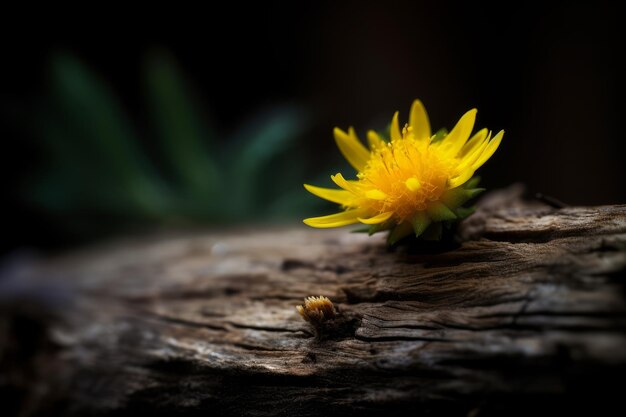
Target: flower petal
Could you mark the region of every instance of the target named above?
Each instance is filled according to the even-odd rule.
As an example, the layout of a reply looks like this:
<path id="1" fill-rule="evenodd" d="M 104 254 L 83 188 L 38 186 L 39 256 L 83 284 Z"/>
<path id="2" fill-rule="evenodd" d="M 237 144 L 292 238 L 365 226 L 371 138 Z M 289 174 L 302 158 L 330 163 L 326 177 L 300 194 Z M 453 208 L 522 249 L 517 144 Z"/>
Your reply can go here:
<path id="1" fill-rule="evenodd" d="M 354 199 L 354 195 L 348 191 L 342 190 L 331 189 L 314 186 L 308 184 L 304 184 L 305 189 L 311 193 L 319 197 L 329 201 L 344 205 L 348 205 Z"/>
<path id="2" fill-rule="evenodd" d="M 377 200 L 383 200 L 387 198 L 389 196 L 380 190 L 376 189 L 373 189 L 368 191 L 365 194 L 366 198 Z"/>
<path id="3" fill-rule="evenodd" d="M 402 136 L 399 125 L 399 112 L 396 111 L 392 119 L 390 131 L 390 136 L 392 141 L 396 141 L 401 139 L 403 137 Z"/>
<path id="4" fill-rule="evenodd" d="M 410 126 L 412 127 L 415 139 L 420 140 L 426 140 L 430 139 L 431 135 L 431 129 L 428 116 L 426 111 L 421 101 L 416 99 L 411 106 L 409 121 Z"/>
<path id="5" fill-rule="evenodd" d="M 455 188 L 462 185 L 470 179 L 474 174 L 475 170 L 472 168 L 467 168 L 461 172 L 455 177 L 451 178 L 448 183 L 448 188 L 451 189 Z"/>
<path id="6" fill-rule="evenodd" d="M 356 193 L 360 190 L 357 186 L 357 182 L 353 181 L 348 181 L 343 177 L 341 173 L 338 173 L 334 175 L 331 175 L 331 180 L 337 185 L 343 189 L 351 192 Z"/>
<path id="7" fill-rule="evenodd" d="M 474 149 L 482 144 L 487 138 L 489 132 L 487 128 L 483 128 L 472 136 L 468 141 L 462 148 L 458 155 L 458 157 L 462 159 L 464 157 L 471 154 Z"/>
<path id="8" fill-rule="evenodd" d="M 472 177 L 475 171 L 483 165 L 493 154 L 499 146 L 505 132 L 502 129 L 490 142 L 485 141 L 478 149 L 474 150 L 471 156 L 466 157 L 463 161 L 457 168 L 460 173 L 457 177 L 453 178 L 449 183 L 450 188 L 453 188 L 464 183 Z"/>
<path id="9" fill-rule="evenodd" d="M 458 164 L 456 169 L 460 172 L 465 170 L 473 166 L 476 161 L 480 158 L 482 154 L 490 143 L 491 136 L 491 132 L 489 132 L 486 138 L 480 144 L 476 145 L 472 151 L 468 154 L 462 157 L 460 163 Z"/>
<path id="10" fill-rule="evenodd" d="M 454 188 L 465 183 L 467 181 L 473 176 L 475 171 L 483 165 L 493 154 L 497 149 L 503 137 L 504 132 L 502 129 L 490 142 L 489 139 L 490 134 L 485 141 L 476 149 L 472 153 L 472 155 L 466 156 L 461 163 L 457 167 L 459 174 L 451 179 L 448 183 L 449 188 Z"/>
<path id="11" fill-rule="evenodd" d="M 367 137 L 369 145 L 370 150 L 372 151 L 379 147 L 384 145 L 386 143 L 385 142 L 376 131 L 370 129 L 367 133 Z"/>
<path id="12" fill-rule="evenodd" d="M 480 157 L 472 166 L 474 170 L 475 170 L 482 166 L 495 152 L 499 146 L 502 140 L 504 134 L 504 130 L 501 130 L 489 143 L 485 150 L 483 152 Z"/>
<path id="13" fill-rule="evenodd" d="M 358 221 L 362 223 L 370 225 L 382 223 L 389 219 L 393 214 L 393 212 L 386 212 L 376 216 L 368 218 L 358 218 Z"/>
<path id="14" fill-rule="evenodd" d="M 340 227 L 346 225 L 353 224 L 358 222 L 358 217 L 366 213 L 362 209 L 354 209 L 343 212 L 325 216 L 304 219 L 303 222 L 309 226 L 317 228 L 327 228 Z"/>
<path id="15" fill-rule="evenodd" d="M 359 141 L 353 128 L 350 128 L 348 133 L 336 127 L 333 132 L 338 147 L 343 155 L 354 168 L 360 171 L 364 168 L 370 156 L 369 152 Z"/>
<path id="16" fill-rule="evenodd" d="M 449 156 L 454 157 L 458 154 L 461 149 L 466 142 L 470 135 L 474 126 L 477 110 L 473 109 L 464 114 L 449 134 L 445 138 L 442 142 L 442 148 L 447 152 Z"/>

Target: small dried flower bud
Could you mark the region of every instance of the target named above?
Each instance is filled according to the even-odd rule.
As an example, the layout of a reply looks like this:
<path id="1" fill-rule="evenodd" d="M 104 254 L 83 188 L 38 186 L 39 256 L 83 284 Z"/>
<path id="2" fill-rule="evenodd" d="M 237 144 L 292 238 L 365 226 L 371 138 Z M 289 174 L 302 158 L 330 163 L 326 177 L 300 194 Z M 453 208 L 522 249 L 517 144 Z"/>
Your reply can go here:
<path id="1" fill-rule="evenodd" d="M 318 297 L 312 296 L 304 299 L 304 305 L 298 305 L 296 308 L 301 317 L 312 325 L 318 332 L 325 321 L 334 320 L 337 315 L 333 303 L 327 297 L 321 296 Z"/>

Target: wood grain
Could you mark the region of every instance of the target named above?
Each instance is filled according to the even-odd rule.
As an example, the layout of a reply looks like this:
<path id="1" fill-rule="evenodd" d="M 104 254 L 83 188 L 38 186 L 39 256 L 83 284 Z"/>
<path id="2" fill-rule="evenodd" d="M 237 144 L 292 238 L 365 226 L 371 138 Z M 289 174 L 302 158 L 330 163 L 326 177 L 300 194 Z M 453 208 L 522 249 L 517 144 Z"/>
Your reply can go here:
<path id="1" fill-rule="evenodd" d="M 621 396 L 626 360 L 626 206 L 556 208 L 522 198 L 519 186 L 485 196 L 476 214 L 464 222 L 459 231 L 462 241 L 456 245 L 386 249 L 383 236 L 369 237 L 340 230 L 315 230 L 302 227 L 265 230 L 242 230 L 161 236 L 124 241 L 48 259 L 20 258 L 7 265 L 0 280 L 0 389 L 6 409 L 17 415 L 251 415 L 255 416 L 380 415 L 407 410 L 425 415 L 514 415 L 597 412 L 601 415 L 622 415 Z M 310 295 L 326 295 L 337 305 L 341 319 L 336 330 L 319 340 L 294 308 Z"/>

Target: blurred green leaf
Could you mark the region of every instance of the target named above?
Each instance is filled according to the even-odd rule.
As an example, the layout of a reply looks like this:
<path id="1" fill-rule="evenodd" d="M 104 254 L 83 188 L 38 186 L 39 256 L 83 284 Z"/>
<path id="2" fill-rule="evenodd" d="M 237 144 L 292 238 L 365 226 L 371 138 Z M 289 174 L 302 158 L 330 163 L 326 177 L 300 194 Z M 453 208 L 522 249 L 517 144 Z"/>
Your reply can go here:
<path id="1" fill-rule="evenodd" d="M 192 98 L 187 83 L 172 58 L 162 50 L 152 54 L 146 65 L 146 80 L 147 93 L 161 147 L 166 161 L 169 165 L 183 189 L 190 193 L 193 200 L 206 202 L 203 205 L 206 210 L 211 210 L 210 204 L 214 202 L 219 184 L 219 170 L 209 152 L 209 147 L 212 143 L 215 135 L 206 125 L 199 114 L 198 107 Z"/>
<path id="2" fill-rule="evenodd" d="M 108 87 L 87 70 L 79 61 L 68 55 L 56 55 L 52 63 L 53 77 L 53 89 L 55 100 L 68 132 L 67 140 L 79 138 L 80 142 L 72 142 L 80 150 L 82 155 L 92 166 L 92 178 L 97 182 L 110 182 L 116 192 L 108 198 L 126 200 L 136 209 L 148 216 L 157 215 L 163 211 L 166 204 L 163 191 L 156 176 L 148 162 L 138 148 L 138 144 L 121 107 L 113 97 Z"/>
<path id="3" fill-rule="evenodd" d="M 256 116 L 236 135 L 235 141 L 238 145 L 232 151 L 228 169 L 229 175 L 227 179 L 231 195 L 230 201 L 238 216 L 245 215 L 246 210 L 259 211 L 253 204 L 263 183 L 273 186 L 276 178 L 287 173 L 272 171 L 270 177 L 259 176 L 263 168 L 274 158 L 287 149 L 302 133 L 308 126 L 308 122 L 301 111 L 290 107 L 285 107 L 269 111 Z"/>
<path id="4" fill-rule="evenodd" d="M 214 133 L 186 78 L 170 55 L 163 51 L 156 51 L 146 61 L 143 76 L 150 118 L 147 123 L 155 128 L 146 132 L 155 136 L 138 137 L 131 120 L 132 116 L 121 104 L 110 87 L 77 59 L 65 53 L 51 57 L 51 92 L 40 112 L 29 118 L 27 129 L 34 130 L 46 155 L 42 165 L 35 167 L 25 182 L 27 190 L 22 198 L 44 213 L 55 233 L 64 233 L 71 239 L 109 232 L 119 226 L 138 224 L 171 224 L 284 221 L 312 215 L 330 204 L 309 195 L 302 187 L 309 163 L 308 154 L 297 149 L 297 142 L 309 126 L 305 112 L 293 106 L 276 107 L 256 114 L 234 133 L 226 132 Z M 158 143 L 157 149 L 150 148 L 149 143 Z"/>

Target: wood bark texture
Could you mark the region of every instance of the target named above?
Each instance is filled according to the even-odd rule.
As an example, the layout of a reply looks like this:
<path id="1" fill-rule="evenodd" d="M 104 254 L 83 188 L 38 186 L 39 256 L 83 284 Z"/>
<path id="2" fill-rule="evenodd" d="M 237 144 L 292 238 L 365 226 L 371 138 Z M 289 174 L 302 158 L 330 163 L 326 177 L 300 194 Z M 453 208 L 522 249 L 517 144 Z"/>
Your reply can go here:
<path id="1" fill-rule="evenodd" d="M 459 244 L 404 247 L 389 251 L 382 235 L 371 237 L 342 230 L 282 229 L 183 234 L 135 239 L 45 259 L 21 255 L 5 262 L 0 280 L 0 388 L 5 415 L 246 415 L 255 416 L 386 415 L 392 412 L 425 415 L 480 415 L 577 414 L 595 411 L 602 415 L 624 415 L 621 395 L 626 364 L 626 205 L 556 208 L 535 200 L 524 200 L 519 186 L 490 194 L 481 200 L 477 213 L 459 226 Z M 327 295 L 335 304 L 340 316 L 319 339 L 294 308 L 310 295 Z"/>

